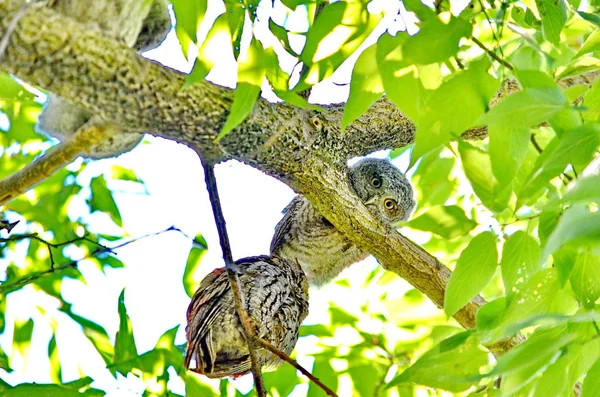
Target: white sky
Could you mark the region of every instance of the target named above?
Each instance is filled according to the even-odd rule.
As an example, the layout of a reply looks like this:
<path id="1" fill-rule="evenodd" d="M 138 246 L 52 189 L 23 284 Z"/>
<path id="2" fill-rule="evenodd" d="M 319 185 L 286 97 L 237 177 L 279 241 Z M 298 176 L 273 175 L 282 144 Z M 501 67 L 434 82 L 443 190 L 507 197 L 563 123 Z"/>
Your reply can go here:
<path id="1" fill-rule="evenodd" d="M 162 333 L 180 323 L 177 343 L 184 343 L 185 313 L 189 300 L 182 287 L 182 276 L 191 242 L 177 232 L 170 232 L 156 237 L 150 237 L 118 250 L 118 258 L 127 265 L 124 269 L 108 269 L 105 277 L 92 263 L 80 262 L 79 267 L 85 277 L 87 285 L 75 280 L 66 280 L 63 284 L 63 297 L 73 304 L 74 312 L 103 325 L 111 336 L 116 333 L 119 321 L 116 311 L 118 295 L 126 286 L 125 298 L 139 353 L 152 349 Z M 157 138 L 147 137 L 148 144 L 141 144 L 131 152 L 114 159 L 90 163 L 80 177 L 82 183 L 116 164 L 133 169 L 146 184 L 150 195 L 116 193 L 115 197 L 123 217 L 124 229 L 132 238 L 161 230 L 173 225 L 190 235 L 203 234 L 210 248 L 202 262 L 203 275 L 214 268 L 223 266 L 218 240 L 198 158 L 195 153 L 183 145 Z M 256 170 L 233 161 L 215 167 L 234 258 L 267 253 L 275 225 L 281 217 L 281 211 L 294 196 L 290 188 Z M 56 302 L 30 287 L 8 295 L 7 330 L 0 338 L 0 345 L 9 356 L 13 355 L 11 363 L 16 372 L 7 374 L 0 370 L 0 376 L 10 383 L 29 382 L 50 382 L 46 345 L 51 335 L 50 317 L 67 318 L 56 311 Z M 63 381 L 69 381 L 80 378 L 80 370 L 97 380 L 94 385 L 109 391 L 109 396 L 137 395 L 143 391 L 144 385 L 134 377 L 117 383 L 105 369 L 105 364 L 73 322 L 61 321 L 57 328 L 57 341 L 63 369 Z M 345 100 L 349 87 L 332 84 L 348 82 L 356 55 L 341 70 L 313 91 L 314 102 L 333 102 Z M 190 65 L 182 56 L 176 36 L 172 32 L 162 46 L 144 55 L 173 68 L 188 72 Z M 25 320 L 31 317 L 36 321 L 29 360 L 25 362 L 12 349 L 13 330 L 11 324 L 17 319 Z M 341 288 L 332 285 L 311 292 L 311 312 L 305 324 L 318 323 L 328 318 L 327 309 L 332 296 L 340 297 Z M 208 77 L 213 81 L 230 86 L 236 81 L 235 65 L 225 57 Z M 365 274 L 377 264 L 372 257 L 343 273 L 351 280 L 363 280 Z M 105 231 L 110 223 L 103 214 L 94 214 L 92 226 Z M 378 296 L 381 291 L 361 290 L 361 302 L 348 302 L 348 308 L 357 307 L 371 296 Z M 183 395 L 182 381 L 173 381 L 173 391 Z M 241 378 L 240 387 L 247 390 L 251 383 L 251 378 Z M 398 3 L 382 0 L 377 3 L 395 9 Z M 408 287 L 404 282 L 403 287 L 394 292 L 400 297 Z M 398 165 L 401 170 L 406 170 L 406 158 Z M 265 33 L 257 27 L 257 35 L 263 39 Z M 0 269 L 7 265 L 5 259 L 0 259 Z M 218 7 L 211 7 L 209 13 L 219 12 Z M 75 215 L 78 210 L 76 202 L 71 210 Z M 386 23 L 395 24 L 392 18 L 388 18 Z M 385 29 L 379 28 L 375 38 Z"/>

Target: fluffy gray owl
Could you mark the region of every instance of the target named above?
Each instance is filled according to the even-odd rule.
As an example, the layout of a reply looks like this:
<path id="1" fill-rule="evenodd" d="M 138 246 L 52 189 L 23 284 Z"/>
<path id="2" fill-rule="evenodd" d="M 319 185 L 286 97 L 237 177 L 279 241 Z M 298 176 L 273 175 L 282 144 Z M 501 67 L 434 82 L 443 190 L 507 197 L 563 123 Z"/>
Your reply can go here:
<path id="1" fill-rule="evenodd" d="M 186 334 L 188 345 L 185 361 L 186 368 L 213 378 L 242 375 L 250 371 L 251 367 L 249 353 L 242 326 L 236 312 L 233 295 L 225 268 L 218 268 L 203 279 L 190 304 L 187 313 L 187 327 Z M 280 350 L 289 355 L 297 342 L 300 324 L 308 314 L 308 285 L 306 277 L 297 262 L 277 257 L 258 256 L 237 260 L 236 264 L 242 273 L 239 278 L 248 316 L 254 326 L 257 336 L 269 342 Z M 258 348 L 257 352 L 261 366 L 271 366 L 281 364 L 281 359 L 263 348 Z"/>
<path id="2" fill-rule="evenodd" d="M 354 263 L 367 257 L 368 253 L 362 251 L 343 235 L 309 203 L 305 197 L 298 194 L 284 210 L 284 216 L 275 228 L 275 234 L 271 243 L 271 254 L 298 261 L 306 274 L 310 285 L 319 286 L 328 283 L 347 267 Z M 405 175 L 387 160 L 367 158 L 359 161 L 348 170 L 349 185 L 371 212 L 385 223 L 390 225 L 396 222 L 408 220 L 412 214 L 416 203 L 413 198 L 413 189 Z"/>

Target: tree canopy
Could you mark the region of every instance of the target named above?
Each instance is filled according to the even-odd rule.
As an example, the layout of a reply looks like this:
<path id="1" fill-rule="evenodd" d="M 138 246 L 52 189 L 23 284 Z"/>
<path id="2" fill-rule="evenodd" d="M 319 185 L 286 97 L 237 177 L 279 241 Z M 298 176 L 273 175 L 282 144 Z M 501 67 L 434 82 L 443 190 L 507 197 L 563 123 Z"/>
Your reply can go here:
<path id="1" fill-rule="evenodd" d="M 108 384 L 143 395 L 242 396 L 256 393 L 241 380 L 210 381 L 183 368 L 183 324 L 153 317 L 151 329 L 137 329 L 132 318 L 154 314 L 129 311 L 122 275 L 129 265 L 118 258 L 119 250 L 136 246 L 156 229 L 131 235 L 124 225 L 129 210 L 118 197 L 148 194 L 135 164 L 121 162 L 125 156 L 109 161 L 79 160 L 51 175 L 37 156 L 51 154 L 58 142 L 33 131 L 47 91 L 64 97 L 128 132 L 142 132 L 187 145 L 209 163 L 237 160 L 265 172 L 305 196 L 336 227 L 361 248 L 371 253 L 381 265 L 353 270 L 323 290 L 312 291 L 311 307 L 325 307 L 304 326 L 293 357 L 340 396 L 486 395 L 555 396 L 600 395 L 600 81 L 600 2 L 570 0 L 433 2 L 274 0 L 172 0 L 177 38 L 186 57 L 195 63 L 188 75 L 143 58 L 128 47 L 41 6 L 22 8 L 21 0 L 0 0 L 0 197 L 19 196 L 5 201 L 0 226 L 0 357 L 0 395 L 104 395 Z M 374 217 L 347 186 L 345 175 L 348 160 L 382 150 L 398 164 L 407 164 L 418 204 L 413 219 L 391 230 Z M 183 275 L 176 283 L 168 278 L 158 288 L 179 289 L 191 296 L 208 268 L 223 265 L 205 262 L 211 247 L 202 235 L 210 220 L 190 234 L 173 225 L 164 232 L 179 234 L 185 248 L 160 271 Z M 325 393 L 288 364 L 263 375 L 270 396 L 319 396 Z M 96 277 L 124 288 L 110 306 L 113 320 L 76 309 L 77 296 L 64 294 L 68 283 L 104 299 L 93 287 Z M 237 66 L 237 85 L 231 90 L 206 79 L 224 56 Z M 69 350 L 69 342 L 56 331 L 66 323 L 86 346 L 84 358 Z M 344 103 L 330 103 L 333 84 L 347 88 Z M 46 180 L 22 195 L 18 181 L 41 180 Z M 160 335 L 151 346 L 139 347 L 141 334 Z M 89 368 L 92 361 L 101 363 L 103 373 Z M 151 159 L 168 169 L 169 158 Z M 91 264 L 100 275 L 82 270 Z"/>

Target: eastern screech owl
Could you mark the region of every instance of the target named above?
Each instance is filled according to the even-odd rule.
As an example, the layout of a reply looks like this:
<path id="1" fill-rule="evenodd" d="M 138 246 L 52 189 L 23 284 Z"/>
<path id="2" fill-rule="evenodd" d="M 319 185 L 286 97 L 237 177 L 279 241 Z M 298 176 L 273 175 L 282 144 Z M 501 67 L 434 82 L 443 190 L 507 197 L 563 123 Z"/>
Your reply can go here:
<path id="1" fill-rule="evenodd" d="M 308 279 L 310 285 L 319 286 L 328 283 L 347 267 L 354 263 L 367 257 L 368 253 L 362 251 L 341 233 L 311 205 L 305 197 L 298 194 L 284 210 L 284 218 L 276 225 L 275 234 L 271 243 L 271 253 L 300 263 Z M 373 214 L 385 223 L 390 225 L 396 222 L 408 220 L 412 214 L 416 203 L 413 198 L 413 189 L 405 175 L 387 160 L 366 158 L 349 168 L 348 174 L 349 184 L 356 194 Z"/>
<path id="2" fill-rule="evenodd" d="M 242 325 L 236 312 L 233 295 L 225 268 L 218 268 L 203 279 L 188 308 L 186 334 L 188 345 L 185 361 L 186 368 L 213 378 L 242 375 L 250 371 L 251 365 L 247 343 L 244 337 Z M 253 325 L 257 336 L 269 342 L 280 350 L 289 355 L 297 342 L 300 325 L 308 313 L 308 285 L 306 277 L 297 262 L 276 257 L 258 256 L 237 260 L 236 264 L 240 272 L 239 278 L 247 314 Z M 257 352 L 261 366 L 272 366 L 281 364 L 281 359 L 265 349 L 258 348 Z"/>

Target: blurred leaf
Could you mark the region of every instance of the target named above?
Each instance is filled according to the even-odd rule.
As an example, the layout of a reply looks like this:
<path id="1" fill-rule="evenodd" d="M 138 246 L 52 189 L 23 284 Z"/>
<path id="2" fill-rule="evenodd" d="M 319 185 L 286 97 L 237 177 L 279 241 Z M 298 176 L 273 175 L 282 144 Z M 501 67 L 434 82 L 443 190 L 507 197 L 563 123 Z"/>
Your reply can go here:
<path id="1" fill-rule="evenodd" d="M 123 226 L 120 212 L 113 197 L 112 192 L 108 187 L 105 179 L 103 175 L 102 175 L 92 178 L 90 185 L 91 191 L 91 197 L 87 201 L 92 211 L 92 212 L 99 211 L 107 213 L 113 221 L 116 224 L 121 227 Z"/>
<path id="2" fill-rule="evenodd" d="M 567 102 L 561 90 L 556 88 L 527 88 L 523 90 L 506 97 L 502 100 L 488 112 L 482 116 L 479 122 L 482 124 L 503 126 L 506 128 L 527 128 L 536 126 L 547 120 L 559 111 L 565 108 Z"/>
<path id="3" fill-rule="evenodd" d="M 298 378 L 297 371 L 292 365 L 284 364 L 275 371 L 263 373 L 263 377 L 267 388 L 271 390 L 275 389 L 277 391 L 277 395 L 282 396 L 289 396 L 297 385 L 300 383 L 300 379 Z M 275 393 L 271 394 L 275 396 Z"/>
<path id="4" fill-rule="evenodd" d="M 416 191 L 416 197 L 419 207 L 424 208 L 427 206 L 444 205 L 454 190 L 457 184 L 456 179 L 450 176 L 456 163 L 454 158 L 441 157 L 440 152 L 435 150 L 422 157 L 411 179 L 412 184 Z"/>
<path id="5" fill-rule="evenodd" d="M 142 182 L 137 176 L 133 170 L 117 165 L 113 165 L 111 168 L 111 179 L 117 179 L 127 181 L 131 181 L 140 183 Z"/>
<path id="6" fill-rule="evenodd" d="M 188 255 L 184 272 L 183 279 L 183 284 L 187 295 L 191 298 L 195 292 L 199 287 L 202 276 L 200 269 L 201 260 L 206 252 L 206 248 L 202 248 L 192 247 Z"/>
<path id="7" fill-rule="evenodd" d="M 238 81 L 233 102 L 228 117 L 217 138 L 217 141 L 221 139 L 245 120 L 252 110 L 259 96 L 262 83 L 265 77 L 266 67 L 264 52 L 260 43 L 254 38 L 247 50 L 240 59 L 238 63 Z"/>
<path id="8" fill-rule="evenodd" d="M 416 121 L 416 127 L 415 146 L 412 152 L 411 165 L 415 163 L 418 158 L 430 151 L 449 142 L 452 136 L 457 136 L 475 124 L 477 120 L 488 108 L 488 103 L 499 87 L 499 81 L 495 79 L 488 73 L 489 63 L 486 58 L 473 63 L 468 70 L 459 72 L 429 95 L 426 104 L 421 110 L 420 116 Z M 458 109 L 454 106 L 458 101 L 462 105 Z"/>
<path id="9" fill-rule="evenodd" d="M 55 383 L 62 383 L 62 371 L 60 359 L 57 348 L 56 343 L 56 336 L 54 332 L 48 344 L 48 356 L 50 363 L 50 376 L 54 384 Z"/>
<path id="10" fill-rule="evenodd" d="M 487 353 L 482 350 L 474 337 L 469 338 L 470 330 L 451 337 L 427 352 L 410 367 L 401 374 L 388 383 L 387 388 L 403 383 L 412 382 L 431 387 L 440 388 L 454 392 L 464 391 L 479 382 L 468 379 L 479 374 L 482 367 L 488 364 Z"/>
<path id="11" fill-rule="evenodd" d="M 570 278 L 571 285 L 578 300 L 582 303 L 584 307 L 594 307 L 594 303 L 600 298 L 600 254 L 584 248 L 579 248 Z"/>
<path id="12" fill-rule="evenodd" d="M 459 140 L 458 145 L 459 151 L 464 171 L 471 184 L 476 195 L 486 207 L 495 212 L 501 212 L 507 207 L 507 203 L 510 193 L 510 189 L 500 183 L 493 174 L 490 156 L 485 152 L 480 149 L 465 142 Z"/>
<path id="13" fill-rule="evenodd" d="M 541 17 L 542 27 L 542 31 L 545 39 L 558 47 L 560 40 L 560 33 L 566 22 L 567 18 L 566 5 L 564 0 L 536 0 L 536 4 Z"/>
<path id="14" fill-rule="evenodd" d="M 408 38 L 403 46 L 403 54 L 406 59 L 415 64 L 428 64 L 437 62 L 441 62 L 454 55 L 458 52 L 458 44 L 461 38 L 471 36 L 472 26 L 469 21 L 451 16 L 447 23 L 443 22 L 438 18 L 430 18 L 423 22 L 418 33 Z"/>
<path id="15" fill-rule="evenodd" d="M 338 373 L 332 367 L 329 361 L 329 358 L 323 355 L 315 356 L 315 361 L 312 370 L 312 374 L 320 380 L 335 392 L 338 388 Z M 307 397 L 322 397 L 324 393 L 321 388 L 312 382 L 309 382 Z"/>
<path id="16" fill-rule="evenodd" d="M 530 200 L 541 188 L 547 184 L 550 179 L 560 174 L 566 168 L 567 164 L 580 165 L 586 164 L 590 161 L 600 142 L 600 126 L 587 124 L 579 128 L 567 132 L 561 138 L 556 137 L 546 146 L 536 162 L 535 166 L 527 181 L 518 194 L 518 202 L 522 204 L 528 204 Z M 521 206 L 517 203 L 517 207 Z"/>
<path id="17" fill-rule="evenodd" d="M 211 387 L 203 383 L 202 380 L 204 377 L 201 378 L 200 375 L 196 374 L 191 371 L 187 371 L 185 377 L 185 396 L 208 396 L 206 397 L 214 396 L 220 395 L 214 391 Z"/>
<path id="18" fill-rule="evenodd" d="M 43 384 L 29 383 L 22 383 L 11 389 L 9 394 L 11 397 L 78 397 L 82 396 L 97 397 L 104 396 L 106 392 L 96 389 L 88 389 L 82 392 L 79 391 L 78 388 L 71 388 L 66 385 Z"/>
<path id="19" fill-rule="evenodd" d="M 589 246 L 596 246 L 600 241 L 600 212 L 590 212 L 587 208 L 580 205 L 574 205 L 567 209 L 564 213 L 545 244 L 543 250 L 542 260 L 545 261 L 548 256 L 567 243 Z"/>
<path id="20" fill-rule="evenodd" d="M 299 335 L 301 337 L 305 336 L 312 335 L 319 337 L 333 337 L 333 333 L 330 329 L 323 325 L 319 324 L 313 325 L 301 325 Z"/>
<path id="21" fill-rule="evenodd" d="M 367 111 L 374 102 L 381 97 L 384 91 L 383 84 L 379 73 L 376 56 L 377 52 L 377 45 L 372 45 L 363 51 L 359 57 L 352 71 L 349 96 L 345 106 L 342 121 L 342 130 L 346 128 L 350 123 Z"/>
<path id="22" fill-rule="evenodd" d="M 484 232 L 473 238 L 467 247 L 462 252 L 457 262 L 456 267 L 449 280 L 444 301 L 444 310 L 449 316 L 453 315 L 479 293 L 487 284 L 491 278 L 497 265 L 496 236 L 490 232 Z"/>
<path id="23" fill-rule="evenodd" d="M 451 239 L 468 234 L 472 230 L 474 229 L 477 223 L 466 217 L 464 211 L 458 206 L 453 205 L 451 206 L 435 206 L 430 208 L 424 213 L 415 219 L 411 220 L 407 225 L 412 228 L 426 231 L 430 231 L 439 235 L 447 239 Z"/>
<path id="24" fill-rule="evenodd" d="M 595 364 L 591 367 L 584 380 L 582 390 L 582 397 L 594 397 L 600 395 L 600 359 L 598 359 Z"/>
<path id="25" fill-rule="evenodd" d="M 560 200 L 560 203 L 567 204 L 574 204 L 595 202 L 600 204 L 600 175 L 594 175 L 578 179 L 575 183 Z"/>
<path id="26" fill-rule="evenodd" d="M 592 52 L 600 50 L 600 29 L 596 29 L 595 31 L 590 34 L 575 56 L 576 58 L 586 54 Z"/>
<path id="27" fill-rule="evenodd" d="M 350 361 L 349 366 L 347 371 L 351 377 L 354 388 L 359 396 L 370 396 L 374 395 L 381 377 L 385 374 L 380 373 L 375 363 L 359 365 L 354 365 Z"/>
<path id="28" fill-rule="evenodd" d="M 15 321 L 14 325 L 13 342 L 13 348 L 20 352 L 23 357 L 27 357 L 29 349 L 31 343 L 31 339 L 33 332 L 34 322 L 31 318 L 26 321 Z"/>
<path id="29" fill-rule="evenodd" d="M 525 284 L 535 273 L 541 269 L 540 256 L 541 258 L 541 250 L 537 241 L 523 231 L 518 231 L 507 239 L 504 245 L 500 264 L 505 288 L 507 294 L 512 290 L 515 285 Z"/>
<path id="30" fill-rule="evenodd" d="M 114 354 L 113 363 L 117 364 L 129 360 L 136 358 L 138 355 L 133 333 L 131 322 L 127 313 L 124 300 L 124 288 L 119 296 L 118 307 L 119 319 L 120 321 L 118 330 L 115 337 Z M 126 377 L 126 373 L 121 373 Z"/>
<path id="31" fill-rule="evenodd" d="M 492 168 L 495 177 L 501 184 L 506 185 L 510 183 L 516 174 L 524 160 L 528 150 L 530 135 L 529 128 L 513 128 L 505 126 L 492 125 L 488 128 L 489 142 L 489 150 Z"/>
<path id="32" fill-rule="evenodd" d="M 9 364 L 9 359 L 5 352 L 0 348 L 0 368 L 5 370 L 7 372 L 12 372 L 12 370 Z M 0 390 L 1 392 L 1 388 Z"/>

